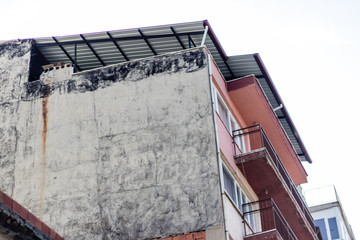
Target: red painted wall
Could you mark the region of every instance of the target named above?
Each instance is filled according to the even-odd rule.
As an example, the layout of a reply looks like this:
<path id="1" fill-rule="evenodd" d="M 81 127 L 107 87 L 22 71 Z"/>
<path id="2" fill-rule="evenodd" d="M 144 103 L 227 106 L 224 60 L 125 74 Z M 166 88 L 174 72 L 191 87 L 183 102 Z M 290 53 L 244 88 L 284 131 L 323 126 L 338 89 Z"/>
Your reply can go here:
<path id="1" fill-rule="evenodd" d="M 307 176 L 306 172 L 286 135 L 265 96 L 259 84 L 253 75 L 251 76 L 236 80 L 230 83 L 226 83 L 223 77 L 215 64 L 211 62 L 212 79 L 215 87 L 216 87 L 235 119 L 241 127 L 245 127 L 260 123 L 268 136 L 293 181 L 296 185 L 307 182 L 306 178 Z M 234 151 L 231 137 L 221 121 L 217 116 L 216 121 L 218 133 L 220 149 L 232 166 L 235 166 L 234 159 Z M 232 86 L 236 86 L 233 90 Z"/>
<path id="2" fill-rule="evenodd" d="M 190 233 L 186 233 L 175 235 L 170 236 L 163 238 L 157 238 L 152 240 L 206 240 L 206 236 L 205 231 L 201 231 L 201 232 Z"/>

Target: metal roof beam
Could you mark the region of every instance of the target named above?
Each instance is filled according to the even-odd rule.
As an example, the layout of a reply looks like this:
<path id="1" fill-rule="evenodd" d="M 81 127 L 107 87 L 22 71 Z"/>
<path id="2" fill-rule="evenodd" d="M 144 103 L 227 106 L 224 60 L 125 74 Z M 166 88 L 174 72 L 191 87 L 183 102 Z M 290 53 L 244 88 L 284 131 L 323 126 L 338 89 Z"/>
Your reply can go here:
<path id="1" fill-rule="evenodd" d="M 171 30 L 174 34 L 176 38 L 180 44 L 183 49 L 187 49 L 186 48 L 183 43 L 182 43 L 180 38 L 179 37 L 179 36 L 176 32 L 172 26 L 170 28 Z"/>
<path id="2" fill-rule="evenodd" d="M 56 45 L 60 47 L 60 48 L 69 59 L 75 66 L 75 70 L 76 68 L 80 71 L 82 71 L 80 67 L 78 66 L 74 60 L 68 53 L 65 49 L 58 41 L 55 37 L 53 37 L 51 38 L 55 41 Z"/>
<path id="3" fill-rule="evenodd" d="M 129 61 L 130 60 L 125 53 L 120 47 L 117 42 L 116 42 L 112 36 L 109 32 L 106 32 L 109 37 L 113 42 L 114 44 L 126 60 L 127 61 Z"/>
<path id="4" fill-rule="evenodd" d="M 141 36 L 132 36 L 130 37 L 113 37 L 113 39 L 106 38 L 96 39 L 90 39 L 86 40 L 89 44 L 92 43 L 96 43 L 114 41 L 128 41 L 145 39 Z M 160 35 L 147 35 L 146 38 L 149 39 L 163 38 L 170 37 L 174 37 L 174 34 L 164 34 Z M 195 32 L 191 32 L 177 33 L 177 36 L 188 36 L 189 34 L 194 35 L 203 35 L 204 31 L 193 31 Z M 67 45 L 82 44 L 85 42 L 82 40 L 76 40 L 72 41 L 67 41 L 61 42 L 61 45 Z M 53 46 L 57 46 L 58 44 L 49 42 L 51 43 L 37 43 L 36 45 L 39 47 Z"/>
<path id="5" fill-rule="evenodd" d="M 84 41 L 89 48 L 93 53 L 95 56 L 104 67 L 105 65 L 105 64 L 102 59 L 101 59 L 93 48 L 90 44 L 82 34 L 80 34 L 80 36 Z"/>
<path id="6" fill-rule="evenodd" d="M 230 67 L 225 59 L 223 59 L 223 61 L 226 66 L 232 77 L 233 80 L 235 77 L 235 76 L 232 71 Z"/>
<path id="7" fill-rule="evenodd" d="M 260 78 L 265 78 L 265 76 L 263 75 L 255 75 L 255 78 L 259 79 Z"/>
<path id="8" fill-rule="evenodd" d="M 191 39 L 191 34 L 189 33 L 187 34 L 189 41 L 194 45 L 192 46 L 196 47 L 196 45 L 192 38 Z M 189 47 L 190 49 L 190 45 L 189 43 Z"/>
<path id="9" fill-rule="evenodd" d="M 139 28 L 138 31 L 142 37 L 143 39 L 146 43 L 150 49 L 152 51 L 154 55 L 158 55 L 154 49 L 151 45 L 147 38 L 142 32 Z"/>

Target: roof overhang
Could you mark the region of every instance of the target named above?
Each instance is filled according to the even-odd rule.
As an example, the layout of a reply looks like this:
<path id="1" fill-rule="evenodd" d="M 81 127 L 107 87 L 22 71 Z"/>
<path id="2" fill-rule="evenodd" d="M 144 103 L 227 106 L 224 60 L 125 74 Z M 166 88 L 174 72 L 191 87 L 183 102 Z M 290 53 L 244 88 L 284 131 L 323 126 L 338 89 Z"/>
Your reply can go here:
<path id="1" fill-rule="evenodd" d="M 225 79 L 229 81 L 252 74 L 258 79 L 272 107 L 282 106 L 282 108 L 276 111 L 276 115 L 294 147 L 299 158 L 303 161 L 312 162 L 291 118 L 262 61 L 259 54 L 253 54 L 234 56 L 227 56 L 208 21 L 206 20 L 186 23 L 120 30 L 55 37 L 39 38 L 34 39 L 36 47 L 40 54 L 46 59 L 48 63 L 57 63 L 62 62 L 71 63 L 76 66 L 76 70 L 82 71 L 124 62 L 172 52 L 194 47 L 201 45 L 205 33 L 206 36 L 204 44 L 210 52 Z M 206 26 L 208 30 L 205 31 Z"/>
<path id="2" fill-rule="evenodd" d="M 229 66 L 236 77 L 239 78 L 250 75 L 254 75 L 257 79 L 269 102 L 272 109 L 277 109 L 275 112 L 276 117 L 282 126 L 295 150 L 297 155 L 301 161 L 306 161 L 312 164 L 312 161 L 294 124 L 287 110 L 285 105 L 276 89 L 274 84 L 268 72 L 265 67 L 259 54 L 254 54 L 242 55 L 234 56 L 230 56 L 228 62 L 229 62 Z M 230 78 L 226 78 L 228 82 L 229 81 L 235 80 Z"/>
<path id="3" fill-rule="evenodd" d="M 286 133 L 279 122 L 275 113 L 271 107 L 260 85 L 254 76 L 249 76 L 233 81 L 227 82 L 227 89 L 230 97 L 239 111 L 244 113 L 243 118 L 247 126 L 251 126 L 256 124 L 260 124 L 270 140 L 282 162 L 296 185 L 307 182 L 306 178 L 307 176 L 306 172 L 297 155 Z"/>

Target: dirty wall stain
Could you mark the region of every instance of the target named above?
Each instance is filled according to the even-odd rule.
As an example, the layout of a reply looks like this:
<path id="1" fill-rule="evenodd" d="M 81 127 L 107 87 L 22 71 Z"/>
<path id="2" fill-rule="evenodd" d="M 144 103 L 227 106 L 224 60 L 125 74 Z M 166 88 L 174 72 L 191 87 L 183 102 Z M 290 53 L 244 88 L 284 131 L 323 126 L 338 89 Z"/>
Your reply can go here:
<path id="1" fill-rule="evenodd" d="M 41 170 L 41 182 L 40 203 L 40 218 L 42 218 L 44 211 L 45 191 L 45 186 L 46 166 L 46 143 L 47 139 L 48 121 L 48 104 L 50 93 L 50 87 L 43 97 L 41 102 L 42 106 L 42 149 Z"/>

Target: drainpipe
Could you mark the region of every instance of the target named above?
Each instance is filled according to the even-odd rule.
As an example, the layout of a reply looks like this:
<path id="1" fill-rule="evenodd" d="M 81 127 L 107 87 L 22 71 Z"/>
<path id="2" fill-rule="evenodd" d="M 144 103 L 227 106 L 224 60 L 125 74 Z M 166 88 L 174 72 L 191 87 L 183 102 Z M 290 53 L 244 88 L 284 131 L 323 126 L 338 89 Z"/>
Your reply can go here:
<path id="1" fill-rule="evenodd" d="M 283 105 L 281 103 L 280 105 L 272 110 L 275 112 L 278 110 L 283 108 Z"/>
<path id="2" fill-rule="evenodd" d="M 206 24 L 204 34 L 202 39 L 201 44 L 200 46 L 204 46 L 207 34 L 208 30 L 208 26 Z"/>
<path id="3" fill-rule="evenodd" d="M 220 150 L 218 136 L 217 131 L 215 107 L 215 102 L 213 96 L 213 88 L 211 66 L 211 58 L 209 52 L 207 55 L 208 69 L 208 73 L 209 83 L 210 93 L 211 107 L 213 119 L 214 133 L 215 140 L 216 154 L 217 163 L 219 176 L 220 194 L 222 209 L 223 218 L 224 240 L 227 240 L 227 233 L 225 216 L 225 212 L 223 198 L 223 194 L 222 189 L 223 191 L 222 182 L 222 163 L 220 155 Z M 206 36 L 206 33 L 203 35 Z"/>

